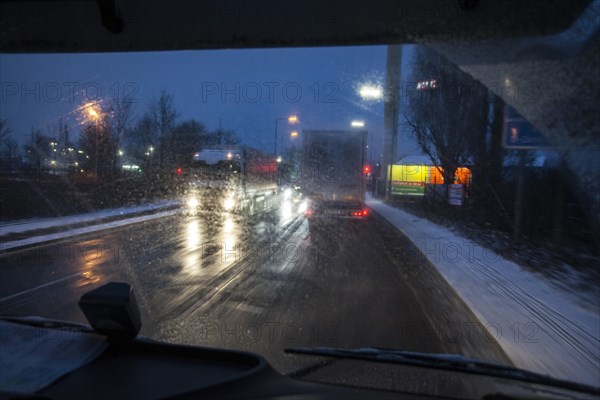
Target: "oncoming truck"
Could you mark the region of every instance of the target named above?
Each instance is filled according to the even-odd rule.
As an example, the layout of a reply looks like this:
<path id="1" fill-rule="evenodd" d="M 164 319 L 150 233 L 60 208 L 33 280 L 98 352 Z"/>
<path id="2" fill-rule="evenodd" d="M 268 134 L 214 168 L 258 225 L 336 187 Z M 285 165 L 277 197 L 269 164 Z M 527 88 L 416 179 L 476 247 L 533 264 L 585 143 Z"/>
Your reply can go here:
<path id="1" fill-rule="evenodd" d="M 367 135 L 367 131 L 347 130 L 303 130 L 303 171 L 302 176 L 303 190 L 310 202 L 306 215 L 309 219 L 314 221 L 326 218 L 362 219 L 368 216 L 368 211 L 364 203 L 365 197 L 365 178 L 364 173 Z"/>
<path id="2" fill-rule="evenodd" d="M 225 211 L 252 214 L 268 210 L 271 204 L 273 195 L 277 193 L 277 164 L 272 156 L 267 156 L 256 150 L 248 148 L 225 146 L 213 146 L 202 149 L 193 155 L 189 176 L 190 192 L 187 199 L 188 212 L 198 212 Z"/>

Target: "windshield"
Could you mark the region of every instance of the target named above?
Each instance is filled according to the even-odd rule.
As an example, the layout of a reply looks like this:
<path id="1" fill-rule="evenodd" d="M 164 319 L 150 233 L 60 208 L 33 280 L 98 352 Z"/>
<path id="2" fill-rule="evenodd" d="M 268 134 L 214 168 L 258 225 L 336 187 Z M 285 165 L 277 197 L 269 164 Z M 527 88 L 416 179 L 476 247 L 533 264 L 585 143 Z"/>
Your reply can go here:
<path id="1" fill-rule="evenodd" d="M 83 293 L 111 281 L 131 283 L 142 313 L 142 335 L 167 342 L 246 350 L 262 354 L 279 372 L 297 373 L 315 360 L 283 352 L 290 347 L 386 348 L 429 353 L 449 353 L 515 367 L 597 387 L 600 377 L 598 140 L 597 13 L 591 25 L 551 37 L 515 38 L 471 46 L 451 43 L 333 47 L 80 54 L 0 54 L 1 87 L 0 132 L 1 233 L 0 315 L 31 315 L 86 322 L 76 304 Z"/>

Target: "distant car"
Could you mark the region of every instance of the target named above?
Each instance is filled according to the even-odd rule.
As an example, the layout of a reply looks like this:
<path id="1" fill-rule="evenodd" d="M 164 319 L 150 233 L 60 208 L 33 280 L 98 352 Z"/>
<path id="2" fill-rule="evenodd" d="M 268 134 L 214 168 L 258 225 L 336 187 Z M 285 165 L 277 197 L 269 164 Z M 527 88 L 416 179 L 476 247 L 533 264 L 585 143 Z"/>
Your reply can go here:
<path id="1" fill-rule="evenodd" d="M 304 197 L 300 187 L 294 186 L 291 189 L 291 194 L 290 198 L 293 203 L 299 203 L 304 200 Z"/>

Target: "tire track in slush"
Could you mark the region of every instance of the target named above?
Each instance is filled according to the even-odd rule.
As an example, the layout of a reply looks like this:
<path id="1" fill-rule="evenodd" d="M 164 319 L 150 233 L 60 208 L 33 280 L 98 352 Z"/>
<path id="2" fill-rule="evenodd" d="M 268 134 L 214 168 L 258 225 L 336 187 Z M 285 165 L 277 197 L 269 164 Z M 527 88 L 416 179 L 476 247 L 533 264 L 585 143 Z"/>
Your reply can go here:
<path id="1" fill-rule="evenodd" d="M 244 260 L 240 262 L 234 262 L 224 271 L 218 275 L 207 281 L 204 285 L 208 289 L 197 292 L 189 297 L 181 303 L 164 312 L 160 317 L 160 320 L 179 318 L 186 318 L 205 305 L 211 299 L 237 278 L 253 264 L 252 260 Z M 287 242 L 290 237 L 297 231 L 304 221 L 302 217 L 294 217 L 291 221 L 287 222 L 280 227 L 281 230 L 275 243 L 277 245 Z"/>
<path id="2" fill-rule="evenodd" d="M 477 270 L 489 279 L 493 285 L 489 287 L 500 295 L 511 300 L 521 307 L 537 321 L 539 325 L 547 327 L 547 329 L 555 333 L 559 338 L 593 365 L 598 368 L 600 360 L 588 351 L 590 347 L 595 348 L 596 350 L 600 348 L 600 340 L 590 333 L 582 329 L 570 319 L 550 306 L 540 301 L 517 285 L 504 278 L 498 271 L 482 263 L 474 257 L 471 261 L 478 266 Z M 577 333 L 581 340 L 573 335 L 569 331 Z M 472 271 L 477 269 L 472 266 L 468 266 Z M 569 325 L 569 329 L 564 328 Z"/>

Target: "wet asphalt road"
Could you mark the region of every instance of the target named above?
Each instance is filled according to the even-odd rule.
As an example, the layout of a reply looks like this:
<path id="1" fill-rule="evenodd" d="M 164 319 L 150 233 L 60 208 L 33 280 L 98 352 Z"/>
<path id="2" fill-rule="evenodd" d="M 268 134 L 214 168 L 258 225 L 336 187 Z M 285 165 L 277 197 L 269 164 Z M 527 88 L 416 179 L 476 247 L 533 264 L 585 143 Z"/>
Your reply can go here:
<path id="1" fill-rule="evenodd" d="M 297 356 L 282 353 L 284 348 L 298 346 L 379 347 L 428 352 L 450 352 L 505 363 L 509 362 L 493 339 L 481 329 L 473 316 L 446 283 L 401 234 L 376 214 L 364 221 L 331 221 L 316 225 L 305 218 L 299 204 L 281 201 L 269 212 L 258 217 L 245 218 L 221 212 L 202 215 L 177 215 L 4 254 L 0 257 L 0 315 L 36 315 L 65 320 L 86 321 L 76 303 L 82 294 L 109 281 L 128 282 L 133 286 L 143 317 L 142 335 L 169 342 L 255 351 L 266 357 L 275 368 L 285 373 L 299 370 L 311 363 Z"/>

